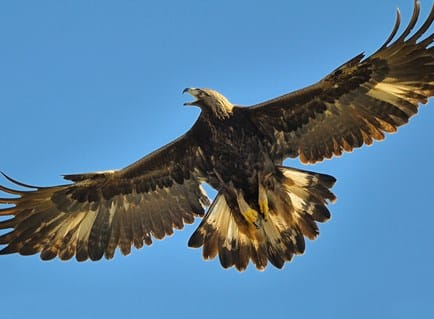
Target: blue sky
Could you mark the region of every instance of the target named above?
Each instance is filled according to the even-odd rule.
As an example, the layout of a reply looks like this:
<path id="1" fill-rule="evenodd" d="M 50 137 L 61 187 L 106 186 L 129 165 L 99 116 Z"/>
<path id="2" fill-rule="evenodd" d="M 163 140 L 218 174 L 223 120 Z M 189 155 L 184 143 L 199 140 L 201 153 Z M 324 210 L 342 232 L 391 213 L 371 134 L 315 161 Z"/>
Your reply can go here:
<path id="1" fill-rule="evenodd" d="M 360 52 L 372 53 L 383 43 L 393 26 L 396 7 L 400 7 L 405 24 L 412 13 L 412 0 L 318 1 L 183 1 L 4 1 L 0 3 L 0 146 L 0 170 L 29 184 L 49 185 L 62 183 L 59 174 L 91 171 L 123 167 L 186 132 L 197 117 L 200 110 L 181 106 L 190 97 L 180 94 L 185 87 L 212 87 L 222 92 L 234 103 L 248 105 L 303 87 L 316 81 L 339 65 Z M 434 237 L 433 233 L 434 215 L 434 101 L 430 101 L 410 123 L 385 141 L 333 160 L 307 167 L 292 159 L 285 164 L 334 175 L 339 180 L 333 189 L 339 200 L 331 206 L 332 220 L 322 225 L 319 239 L 308 243 L 306 252 L 279 271 L 270 267 L 262 273 L 251 267 L 244 273 L 222 269 L 217 261 L 203 262 L 200 250 L 187 248 L 187 242 L 197 223 L 150 247 L 132 251 L 131 256 L 98 262 L 40 262 L 39 257 L 5 256 L 0 257 L 1 283 L 0 312 L 1 318 L 109 318 L 175 317 L 204 318 L 241 317 L 260 318 L 425 318 L 434 316 Z M 432 3 L 423 0 L 421 16 L 426 17 Z"/>

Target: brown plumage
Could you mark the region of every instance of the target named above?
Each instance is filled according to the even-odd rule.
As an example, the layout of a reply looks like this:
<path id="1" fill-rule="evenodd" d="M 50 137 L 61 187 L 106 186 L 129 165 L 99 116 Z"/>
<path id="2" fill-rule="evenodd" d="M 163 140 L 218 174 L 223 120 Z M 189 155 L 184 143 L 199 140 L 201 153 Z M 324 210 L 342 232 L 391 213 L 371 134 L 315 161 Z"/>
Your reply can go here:
<path id="1" fill-rule="evenodd" d="M 424 24 L 416 31 L 412 32 L 419 15 L 419 4 L 416 0 L 414 12 L 409 24 L 400 36 L 395 37 L 401 20 L 399 14 L 392 33 L 381 48 L 368 58 L 358 55 L 315 84 L 295 92 L 249 107 L 233 106 L 222 94 L 210 89 L 185 89 L 197 99 L 185 104 L 199 106 L 202 111 L 197 121 L 187 133 L 168 145 L 121 170 L 64 176 L 71 184 L 49 187 L 36 187 L 20 183 L 6 176 L 9 181 L 20 187 L 14 190 L 0 185 L 0 191 L 10 195 L 0 199 L 0 216 L 13 216 L 0 221 L 0 229 L 11 229 L 0 236 L 0 244 L 5 245 L 0 254 L 19 253 L 23 255 L 39 254 L 45 260 L 57 257 L 66 261 L 74 256 L 79 261 L 114 257 L 116 247 L 125 255 L 129 253 L 133 244 L 136 248 L 152 244 L 153 238 L 161 239 L 198 217 L 205 216 L 189 240 L 189 247 L 203 247 L 204 259 L 218 256 L 223 267 L 234 267 L 243 271 L 251 260 L 259 269 L 264 269 L 269 261 L 279 269 L 295 255 L 303 253 L 305 248 L 305 238 L 314 239 L 319 233 L 317 222 L 325 222 L 331 217 L 326 204 L 336 198 L 330 190 L 336 180 L 330 176 L 281 166 L 287 157 L 299 157 L 303 163 L 314 163 L 384 138 L 384 133 L 394 132 L 415 114 L 420 103 L 426 103 L 434 91 L 434 34 L 426 34 L 434 19 L 434 7 Z M 210 203 L 201 185 L 206 182 L 219 192 L 205 215 L 205 209 Z"/>

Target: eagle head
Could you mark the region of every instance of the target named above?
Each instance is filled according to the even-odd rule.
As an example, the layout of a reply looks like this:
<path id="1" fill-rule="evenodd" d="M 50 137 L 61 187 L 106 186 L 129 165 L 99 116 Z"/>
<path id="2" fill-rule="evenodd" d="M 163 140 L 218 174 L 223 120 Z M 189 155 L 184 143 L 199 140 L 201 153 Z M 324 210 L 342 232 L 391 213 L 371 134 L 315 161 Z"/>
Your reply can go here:
<path id="1" fill-rule="evenodd" d="M 182 92 L 184 93 L 186 92 L 192 95 L 196 99 L 193 101 L 184 103 L 184 105 L 194 105 L 200 107 L 203 112 L 209 113 L 215 116 L 220 119 L 224 119 L 229 117 L 232 113 L 233 109 L 233 105 L 229 102 L 227 98 L 215 90 L 202 88 L 187 88 Z"/>

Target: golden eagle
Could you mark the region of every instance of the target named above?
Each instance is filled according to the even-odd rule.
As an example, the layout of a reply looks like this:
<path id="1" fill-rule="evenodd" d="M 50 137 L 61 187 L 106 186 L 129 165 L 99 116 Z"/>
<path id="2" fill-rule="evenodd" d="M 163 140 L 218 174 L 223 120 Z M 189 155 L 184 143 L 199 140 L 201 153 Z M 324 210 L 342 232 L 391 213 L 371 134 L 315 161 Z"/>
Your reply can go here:
<path id="1" fill-rule="evenodd" d="M 336 180 L 331 176 L 282 166 L 283 159 L 299 157 L 303 163 L 314 163 L 384 138 L 384 133 L 394 132 L 415 114 L 420 103 L 426 103 L 434 91 L 434 34 L 425 35 L 434 20 L 434 5 L 429 16 L 416 32 L 412 32 L 418 19 L 420 8 L 419 2 L 415 1 L 415 8 L 409 24 L 402 34 L 395 39 L 400 23 L 399 10 L 392 33 L 379 50 L 367 58 L 360 54 L 339 67 L 317 83 L 305 88 L 250 107 L 235 106 L 221 94 L 211 89 L 186 89 L 196 100 L 185 104 L 201 107 L 200 117 L 189 131 L 178 139 L 125 168 L 118 170 L 64 176 L 71 184 L 49 187 L 35 187 L 18 182 L 5 175 L 8 180 L 20 186 L 17 190 L 0 185 L 0 190 L 8 195 L 0 200 L 2 216 L 13 215 L 0 221 L 0 229 L 12 229 L 0 236 L 0 244 L 5 245 L 0 254 L 18 253 L 28 255 L 39 253 L 43 261 L 57 257 L 65 261 L 75 256 L 78 261 L 112 258 L 118 246 L 125 256 L 133 245 L 137 248 L 151 244 L 153 238 L 161 239 L 199 216 L 204 218 L 188 242 L 191 247 L 203 247 L 203 258 L 211 259 L 218 255 L 223 268 L 234 266 L 243 271 L 251 260 L 258 269 L 264 269 L 269 261 L 279 269 L 296 254 L 302 254 L 305 248 L 305 237 L 313 239 L 319 234 L 317 222 L 326 222 L 331 216 L 325 205 L 336 198 L 330 190 Z M 211 204 L 200 184 L 207 183 L 217 190 L 217 196 L 205 214 L 205 208 Z"/>

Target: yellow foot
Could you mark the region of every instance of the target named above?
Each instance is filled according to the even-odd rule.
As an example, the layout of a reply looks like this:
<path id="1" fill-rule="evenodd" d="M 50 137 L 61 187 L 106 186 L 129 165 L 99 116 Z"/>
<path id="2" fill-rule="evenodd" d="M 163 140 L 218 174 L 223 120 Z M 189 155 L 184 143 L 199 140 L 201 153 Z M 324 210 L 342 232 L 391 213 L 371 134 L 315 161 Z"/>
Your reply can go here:
<path id="1" fill-rule="evenodd" d="M 250 223 L 255 224 L 257 222 L 258 216 L 258 212 L 256 210 L 249 208 L 242 212 L 242 213 L 245 219 Z"/>
<path id="2" fill-rule="evenodd" d="M 258 228 L 261 226 L 261 222 L 259 214 L 256 210 L 250 207 L 245 200 L 243 195 L 240 193 L 238 193 L 237 196 L 238 205 L 241 213 L 247 222 L 254 225 Z"/>

